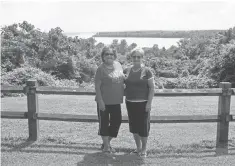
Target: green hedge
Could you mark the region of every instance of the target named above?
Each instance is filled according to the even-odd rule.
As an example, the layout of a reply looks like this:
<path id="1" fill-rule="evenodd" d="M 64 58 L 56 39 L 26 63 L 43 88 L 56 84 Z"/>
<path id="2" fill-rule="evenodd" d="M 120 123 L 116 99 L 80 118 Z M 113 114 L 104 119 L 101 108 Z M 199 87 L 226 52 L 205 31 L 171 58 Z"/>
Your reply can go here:
<path id="1" fill-rule="evenodd" d="M 161 88 L 172 89 L 176 88 L 183 89 L 191 89 L 208 88 L 212 88 L 217 87 L 217 83 L 213 80 L 206 77 L 201 77 L 201 78 L 191 75 L 190 75 L 187 77 L 169 78 L 168 78 L 161 77 L 155 78 L 155 82 L 156 88 L 163 89 Z"/>
<path id="2" fill-rule="evenodd" d="M 56 77 L 49 74 L 37 68 L 27 66 L 25 67 L 17 68 L 10 72 L 4 73 L 2 76 L 1 84 L 10 85 L 17 85 L 24 86 L 26 85 L 26 81 L 30 79 L 34 79 L 37 80 L 38 85 L 41 86 L 51 86 L 64 87 L 68 86 L 71 87 L 79 86 L 79 83 L 74 80 L 58 79 L 56 79 Z"/>

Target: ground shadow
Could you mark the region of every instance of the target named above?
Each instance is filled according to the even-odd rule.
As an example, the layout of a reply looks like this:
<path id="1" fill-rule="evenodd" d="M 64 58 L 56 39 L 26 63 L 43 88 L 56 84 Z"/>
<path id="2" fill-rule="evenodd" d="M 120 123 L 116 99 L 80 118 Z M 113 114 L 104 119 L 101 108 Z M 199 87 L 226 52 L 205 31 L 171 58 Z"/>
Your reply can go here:
<path id="1" fill-rule="evenodd" d="M 13 152 L 34 153 L 43 153 L 66 154 L 84 155 L 84 163 L 86 160 L 86 158 L 92 158 L 95 160 L 102 161 L 103 155 L 98 155 L 100 150 L 100 145 L 102 144 L 96 143 L 70 143 L 48 142 L 38 141 L 34 142 L 27 139 L 15 139 L 17 140 L 12 139 L 6 140 L 2 139 L 1 146 L 1 152 Z M 175 158 L 182 157 L 198 158 L 209 157 L 213 157 L 217 156 L 215 152 L 215 147 L 203 148 L 194 148 L 192 147 L 188 148 L 169 146 L 165 146 L 155 149 L 149 149 L 149 158 L 166 158 L 171 157 Z M 115 160 L 111 157 L 109 161 L 114 163 L 119 160 L 124 162 L 129 161 L 130 155 L 115 155 Z M 116 147 L 117 154 L 129 154 L 133 149 L 122 147 Z M 235 150 L 234 146 L 229 146 L 229 155 L 235 155 Z M 93 152 L 97 152 L 97 157 L 95 153 Z M 89 153 L 94 153 L 93 155 Z M 199 154 L 201 155 L 194 155 Z M 106 162 L 106 160 L 103 161 Z"/>
<path id="2" fill-rule="evenodd" d="M 4 144 L 1 140 L 1 147 L 3 147 L 12 148 L 9 150 L 13 151 L 17 151 L 24 148 L 31 146 L 31 145 L 35 142 L 28 139 L 24 140 L 21 140 L 19 144 L 5 143 Z"/>
<path id="3" fill-rule="evenodd" d="M 63 148 L 72 149 L 89 150 L 97 150 L 98 148 L 98 147 L 95 143 L 95 145 L 90 144 L 88 145 L 82 143 L 74 144 L 74 146 L 62 144 L 53 144 L 55 145 L 47 144 L 32 144 L 35 142 L 27 142 L 27 141 L 19 144 L 3 143 L 1 145 L 2 147 L 11 148 L 12 151 L 17 151 L 21 149 L 23 149 L 27 147 L 36 148 Z"/>
<path id="4" fill-rule="evenodd" d="M 99 152 L 95 153 L 85 154 L 83 159 L 81 162 L 77 163 L 77 166 L 81 166 L 88 165 L 90 166 L 95 165 L 109 166 L 122 165 L 132 165 L 139 166 L 145 164 L 144 159 L 141 158 L 136 155 L 131 155 L 127 153 L 121 154 L 105 154 L 101 152 Z"/>
<path id="5" fill-rule="evenodd" d="M 18 152 L 23 153 L 34 153 L 49 154 L 47 153 L 56 154 L 70 154 L 81 155 L 85 155 L 86 153 L 87 152 L 82 152 L 76 151 L 78 152 L 73 152 L 62 150 L 55 150 L 57 151 L 51 150 L 41 150 L 35 149 L 31 150 L 25 149 L 20 149 L 22 150 L 18 150 Z M 12 152 L 12 150 L 5 149 L 1 149 L 1 152 Z"/>
<path id="6" fill-rule="evenodd" d="M 170 158 L 190 158 L 199 159 L 211 157 L 224 156 L 222 155 L 226 156 L 235 155 L 235 151 L 234 153 L 232 152 L 233 153 L 223 154 L 216 154 L 215 152 L 208 154 L 208 152 L 206 153 L 202 152 L 204 153 L 201 155 L 195 155 L 195 153 L 184 153 L 180 154 L 174 153 L 167 154 L 149 155 L 148 158 L 157 158 L 161 159 Z"/>

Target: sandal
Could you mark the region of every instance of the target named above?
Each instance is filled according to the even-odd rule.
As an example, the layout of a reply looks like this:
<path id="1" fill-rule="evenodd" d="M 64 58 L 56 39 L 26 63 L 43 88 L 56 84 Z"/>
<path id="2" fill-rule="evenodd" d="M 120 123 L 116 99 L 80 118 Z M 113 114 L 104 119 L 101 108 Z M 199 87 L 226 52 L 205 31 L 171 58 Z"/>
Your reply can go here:
<path id="1" fill-rule="evenodd" d="M 140 152 L 137 151 L 139 150 L 133 150 L 135 151 L 131 151 L 130 154 L 137 154 L 137 156 Z"/>
<path id="2" fill-rule="evenodd" d="M 114 153 L 117 151 L 110 146 L 110 150 L 113 154 Z"/>
<path id="3" fill-rule="evenodd" d="M 106 154 L 110 154 L 113 153 L 109 150 L 111 149 L 106 150 L 102 149 L 102 152 Z"/>
<path id="4" fill-rule="evenodd" d="M 104 148 L 104 144 L 102 144 L 100 149 L 103 150 Z"/>
<path id="5" fill-rule="evenodd" d="M 110 150 L 108 150 L 112 153 L 115 153 L 117 151 L 110 146 Z M 104 144 L 101 145 L 101 150 L 103 151 L 104 148 Z"/>
<path id="6" fill-rule="evenodd" d="M 139 156 L 143 158 L 146 158 L 147 156 L 147 152 L 143 153 L 140 153 Z"/>

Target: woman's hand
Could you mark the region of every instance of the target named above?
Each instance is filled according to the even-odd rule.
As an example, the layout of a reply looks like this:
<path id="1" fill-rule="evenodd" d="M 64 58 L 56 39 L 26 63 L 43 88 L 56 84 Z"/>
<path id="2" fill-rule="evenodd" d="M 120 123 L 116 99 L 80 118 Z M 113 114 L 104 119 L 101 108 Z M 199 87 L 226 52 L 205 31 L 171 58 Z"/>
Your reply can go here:
<path id="1" fill-rule="evenodd" d="M 103 101 L 104 100 L 98 102 L 98 104 L 99 110 L 104 111 L 105 109 L 105 105 Z"/>
<path id="2" fill-rule="evenodd" d="M 149 102 L 147 102 L 146 107 L 146 112 L 150 112 L 151 110 L 151 103 Z"/>

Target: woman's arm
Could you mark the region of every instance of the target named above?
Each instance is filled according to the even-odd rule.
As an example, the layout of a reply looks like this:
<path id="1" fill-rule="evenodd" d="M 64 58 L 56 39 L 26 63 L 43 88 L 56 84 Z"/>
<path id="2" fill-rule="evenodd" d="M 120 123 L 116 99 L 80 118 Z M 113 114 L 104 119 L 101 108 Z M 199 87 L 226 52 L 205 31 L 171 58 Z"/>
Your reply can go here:
<path id="1" fill-rule="evenodd" d="M 153 100 L 154 94 L 154 77 L 153 77 L 149 79 L 148 80 L 149 92 L 148 97 L 148 101 L 146 105 L 146 110 L 147 112 L 151 110 L 152 98 Z"/>
<path id="2" fill-rule="evenodd" d="M 100 70 L 98 67 L 95 77 L 95 84 L 96 98 L 98 105 L 100 110 L 104 111 L 105 110 L 105 106 L 101 93 L 101 82 L 102 84 L 100 77 L 101 73 L 100 75 Z"/>

